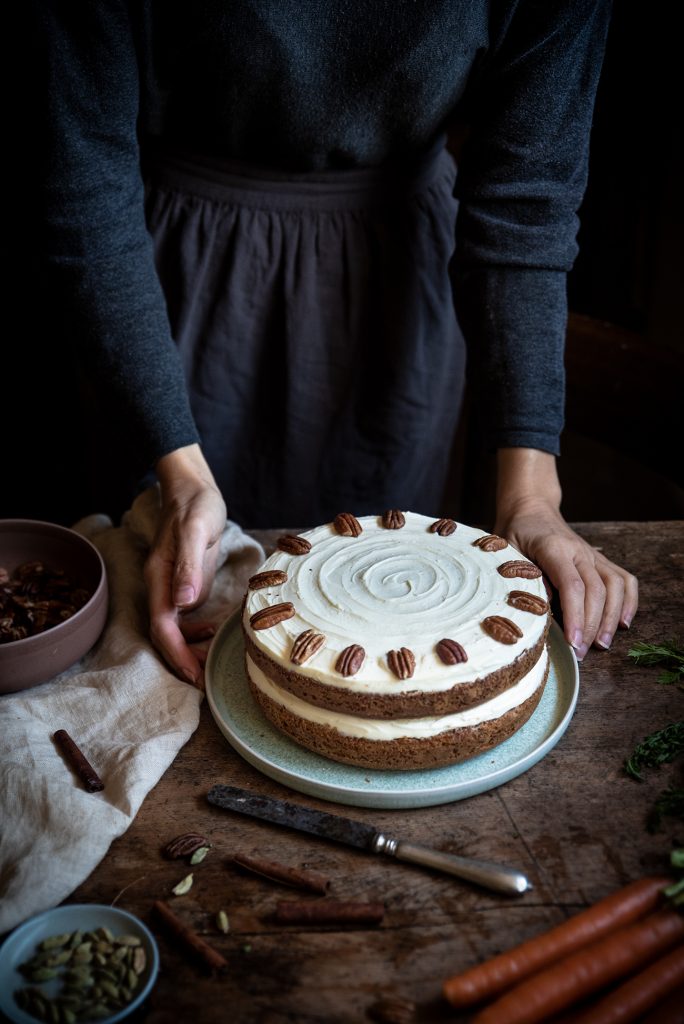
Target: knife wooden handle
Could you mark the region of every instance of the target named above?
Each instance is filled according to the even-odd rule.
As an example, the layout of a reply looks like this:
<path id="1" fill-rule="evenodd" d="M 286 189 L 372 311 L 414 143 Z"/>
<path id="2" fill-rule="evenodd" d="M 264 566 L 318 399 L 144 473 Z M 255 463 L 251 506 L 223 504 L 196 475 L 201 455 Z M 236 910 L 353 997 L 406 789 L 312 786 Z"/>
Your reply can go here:
<path id="1" fill-rule="evenodd" d="M 461 857 L 400 840 L 392 840 L 379 835 L 374 842 L 375 851 L 390 854 L 398 859 L 445 872 L 493 891 L 510 895 L 519 895 L 531 889 L 532 885 L 524 874 L 516 870 L 490 862 Z"/>

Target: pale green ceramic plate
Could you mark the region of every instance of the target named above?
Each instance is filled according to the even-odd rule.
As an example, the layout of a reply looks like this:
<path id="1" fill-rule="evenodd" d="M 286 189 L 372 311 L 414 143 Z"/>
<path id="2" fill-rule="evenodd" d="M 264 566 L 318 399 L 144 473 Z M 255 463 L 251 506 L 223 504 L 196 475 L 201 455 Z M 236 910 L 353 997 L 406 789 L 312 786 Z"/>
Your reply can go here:
<path id="1" fill-rule="evenodd" d="M 212 641 L 206 667 L 206 689 L 209 705 L 217 725 L 230 744 L 251 764 L 266 775 L 299 792 L 345 805 L 388 809 L 417 808 L 456 801 L 493 789 L 531 768 L 558 743 L 570 723 L 579 693 L 578 664 L 558 625 L 552 622 L 549 638 L 551 664 L 548 681 L 540 703 L 529 721 L 513 736 L 497 748 L 455 766 L 412 772 L 369 771 L 337 763 L 308 751 L 275 730 L 263 715 L 251 696 L 244 667 L 244 650 L 238 614 L 226 621 Z"/>

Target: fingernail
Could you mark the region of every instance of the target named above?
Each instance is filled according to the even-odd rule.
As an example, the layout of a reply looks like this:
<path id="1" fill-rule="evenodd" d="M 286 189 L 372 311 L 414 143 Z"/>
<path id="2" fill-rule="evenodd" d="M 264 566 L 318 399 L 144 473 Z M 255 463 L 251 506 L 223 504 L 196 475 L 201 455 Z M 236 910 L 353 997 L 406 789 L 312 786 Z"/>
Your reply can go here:
<path id="1" fill-rule="evenodd" d="M 577 651 L 582 645 L 583 638 L 581 630 L 575 630 L 572 636 L 571 644 Z"/>
<path id="2" fill-rule="evenodd" d="M 575 649 L 577 660 L 581 662 L 584 658 L 588 650 L 588 645 L 582 643 L 577 647 Z"/>
<path id="3" fill-rule="evenodd" d="M 189 585 L 185 585 L 178 588 L 175 592 L 175 603 L 177 606 L 181 606 L 189 604 L 193 602 L 195 598 L 195 592 L 193 587 Z"/>
<path id="4" fill-rule="evenodd" d="M 197 686 L 198 680 L 198 675 L 187 668 L 182 670 L 183 675 L 188 682 L 194 686 Z"/>
<path id="5" fill-rule="evenodd" d="M 606 650 L 610 649 L 612 641 L 612 637 L 609 633 L 605 633 L 597 637 L 595 641 L 597 645 Z"/>
<path id="6" fill-rule="evenodd" d="M 624 629 L 629 629 L 632 621 L 632 615 L 626 615 L 620 620 L 620 624 Z"/>

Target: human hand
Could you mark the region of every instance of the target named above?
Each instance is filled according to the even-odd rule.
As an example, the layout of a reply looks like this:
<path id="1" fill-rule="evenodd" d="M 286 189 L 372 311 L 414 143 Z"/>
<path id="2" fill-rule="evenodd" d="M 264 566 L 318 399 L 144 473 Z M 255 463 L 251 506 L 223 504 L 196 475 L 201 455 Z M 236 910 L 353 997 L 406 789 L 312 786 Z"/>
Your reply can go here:
<path id="1" fill-rule="evenodd" d="M 187 645 L 213 636 L 213 626 L 206 622 L 187 622 L 183 613 L 202 604 L 209 594 L 214 579 L 219 549 L 218 543 L 226 523 L 226 506 L 198 445 L 192 445 L 161 457 L 156 467 L 161 489 L 161 510 L 157 532 L 144 568 L 150 616 L 150 635 L 153 644 L 177 675 L 196 686 L 200 685 L 203 659 Z"/>
<path id="2" fill-rule="evenodd" d="M 565 637 L 575 650 L 578 660 L 582 660 L 592 644 L 604 650 L 609 649 L 618 626 L 628 628 L 638 608 L 638 583 L 633 575 L 612 562 L 573 531 L 560 513 L 560 491 L 555 474 L 554 456 L 532 450 L 508 449 L 507 453 L 524 452 L 522 472 L 512 475 L 513 464 L 500 452 L 500 470 L 495 533 L 505 537 L 539 567 L 558 592 L 562 611 Z"/>

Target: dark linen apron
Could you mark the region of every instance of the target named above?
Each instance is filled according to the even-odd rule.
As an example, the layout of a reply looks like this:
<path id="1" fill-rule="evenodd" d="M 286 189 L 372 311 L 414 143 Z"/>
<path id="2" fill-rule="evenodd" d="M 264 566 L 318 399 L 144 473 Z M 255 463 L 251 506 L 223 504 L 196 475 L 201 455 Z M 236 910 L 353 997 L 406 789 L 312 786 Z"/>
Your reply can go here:
<path id="1" fill-rule="evenodd" d="M 462 404 L 466 350 L 455 316 L 448 268 L 455 244 L 454 162 L 441 145 L 412 167 L 286 175 L 241 164 L 180 155 L 145 156 L 146 211 L 173 336 L 180 350 L 204 453 L 224 494 L 229 516 L 247 527 L 310 526 L 331 520 L 340 511 L 372 515 L 393 507 L 439 516 L 452 440 Z"/>

